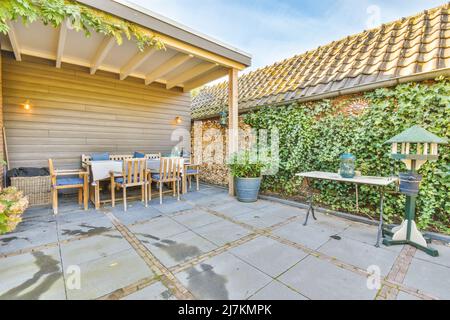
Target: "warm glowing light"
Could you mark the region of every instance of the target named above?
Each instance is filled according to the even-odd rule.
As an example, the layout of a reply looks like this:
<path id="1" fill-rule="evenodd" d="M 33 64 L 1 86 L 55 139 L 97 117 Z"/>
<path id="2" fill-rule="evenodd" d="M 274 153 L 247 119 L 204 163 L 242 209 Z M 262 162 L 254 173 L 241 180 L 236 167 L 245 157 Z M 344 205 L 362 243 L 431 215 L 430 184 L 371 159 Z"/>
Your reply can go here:
<path id="1" fill-rule="evenodd" d="M 182 121 L 181 117 L 176 117 L 176 119 L 175 119 L 177 124 L 181 124 L 182 122 Z"/>
<path id="2" fill-rule="evenodd" d="M 31 106 L 29 102 L 26 102 L 23 106 L 25 110 L 30 110 L 31 108 Z"/>

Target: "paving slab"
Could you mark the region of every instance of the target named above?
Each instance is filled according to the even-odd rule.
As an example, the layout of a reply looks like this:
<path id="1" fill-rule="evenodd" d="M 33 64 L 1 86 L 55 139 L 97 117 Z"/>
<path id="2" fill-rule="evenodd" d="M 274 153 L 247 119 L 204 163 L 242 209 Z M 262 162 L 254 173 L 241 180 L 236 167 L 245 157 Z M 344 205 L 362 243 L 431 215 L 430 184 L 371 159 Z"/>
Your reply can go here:
<path id="1" fill-rule="evenodd" d="M 266 237 L 260 237 L 238 247 L 231 249 L 229 252 L 270 276 L 275 278 L 282 274 L 307 256 L 307 254 L 300 250 L 283 244 Z"/>
<path id="2" fill-rule="evenodd" d="M 197 233 L 206 239 L 210 241 L 218 246 L 222 246 L 228 243 L 239 239 L 251 233 L 246 229 L 240 226 L 230 222 L 226 221 L 222 221 L 215 223 L 211 224 L 201 227 L 192 229 Z"/>
<path id="3" fill-rule="evenodd" d="M 115 228 L 109 218 L 104 215 L 100 217 L 74 223 L 64 224 L 58 225 L 58 232 L 60 240 L 66 240 L 79 237 L 83 237 L 97 235 L 115 230 Z"/>
<path id="4" fill-rule="evenodd" d="M 188 231 L 188 229 L 179 223 L 167 217 L 158 217 L 142 224 L 133 225 L 129 227 L 129 230 L 135 234 L 140 240 L 157 239 L 165 238 L 179 234 Z"/>
<path id="5" fill-rule="evenodd" d="M 350 226 L 346 230 L 339 234 L 340 237 L 351 239 L 365 243 L 371 245 L 375 245 L 376 243 L 378 230 L 376 226 L 371 226 L 366 224 L 355 222 L 350 222 Z M 392 246 L 388 247 L 383 245 L 380 245 L 384 248 L 388 250 L 397 252 L 401 252 L 404 246 Z"/>
<path id="6" fill-rule="evenodd" d="M 122 224 L 127 225 L 132 225 L 138 223 L 146 222 L 158 217 L 162 217 L 162 213 L 154 208 L 150 207 L 146 208 L 142 205 L 128 209 L 126 213 L 122 208 L 115 207 L 113 210 L 109 210 Z"/>
<path id="7" fill-rule="evenodd" d="M 277 280 L 293 288 L 298 292 L 310 299 L 317 300 L 371 300 L 375 298 L 377 291 L 367 289 L 367 278 L 350 271 L 338 267 L 326 261 L 321 260 L 313 256 L 309 256 L 292 268 Z"/>
<path id="8" fill-rule="evenodd" d="M 66 298 L 58 248 L 52 248 L 41 251 L 5 258 L 0 260 L 0 300 L 62 300 Z"/>
<path id="9" fill-rule="evenodd" d="M 423 260 L 414 258 L 411 263 L 410 267 L 405 277 L 404 284 L 411 287 L 419 289 L 423 292 L 431 294 L 441 299 L 450 300 L 450 268 L 449 268 Z"/>
<path id="10" fill-rule="evenodd" d="M 420 300 L 418 301 L 422 300 L 416 296 L 400 291 L 398 295 L 397 296 L 397 300 L 402 301 L 400 300 L 407 301 L 413 301 Z"/>
<path id="11" fill-rule="evenodd" d="M 283 222 L 287 219 L 280 215 L 275 212 L 264 212 L 257 210 L 252 211 L 252 212 L 237 216 L 237 217 L 233 218 L 238 221 L 257 228 L 262 229 L 267 228 L 279 223 Z"/>
<path id="12" fill-rule="evenodd" d="M 153 273 L 133 249 L 130 249 L 113 254 L 107 257 L 91 261 L 80 265 L 81 277 L 81 290 L 67 290 L 68 299 L 73 300 L 82 300 L 95 299 L 111 293 L 116 290 L 130 285 L 148 277 L 152 277 Z"/>
<path id="13" fill-rule="evenodd" d="M 273 232 L 275 234 L 289 240 L 305 246 L 311 249 L 316 250 L 330 240 L 330 237 L 335 233 L 328 230 L 314 228 L 307 226 L 303 226 L 302 222 L 293 222 L 289 224 L 280 228 Z"/>
<path id="14" fill-rule="evenodd" d="M 278 300 L 308 300 L 307 298 L 278 281 L 274 280 L 270 284 L 263 288 L 250 298 L 249 300 L 259 300 L 263 301 Z"/>
<path id="15" fill-rule="evenodd" d="M 145 301 L 156 300 L 176 300 L 176 297 L 174 297 L 170 290 L 167 289 L 161 282 L 157 282 L 124 298 L 123 300 Z"/>
<path id="16" fill-rule="evenodd" d="M 318 229 L 324 232 L 327 232 L 331 234 L 339 234 L 346 230 L 346 229 L 350 227 L 351 223 L 349 220 L 347 220 L 333 216 L 320 213 L 316 213 L 317 221 L 316 221 L 311 218 L 308 223 L 308 226 L 314 228 Z M 376 238 L 376 231 L 375 233 L 375 240 Z"/>
<path id="17" fill-rule="evenodd" d="M 56 214 L 56 219 L 60 225 L 68 224 L 81 223 L 86 222 L 97 219 L 105 218 L 104 214 L 100 211 L 91 210 L 87 211 L 76 209 L 78 210 L 62 212 L 57 215 Z"/>
<path id="18" fill-rule="evenodd" d="M 444 245 L 433 242 L 430 246 L 433 248 L 437 249 L 439 252 L 439 257 L 433 257 L 429 255 L 422 251 L 418 250 L 417 251 L 415 255 L 415 258 L 431 262 L 432 263 L 441 265 L 450 268 L 450 245 Z"/>
<path id="19" fill-rule="evenodd" d="M 0 236 L 0 254 L 7 254 L 19 251 L 20 250 L 32 248 L 50 244 L 58 242 L 56 223 L 51 221 L 46 227 L 41 227 L 25 230 L 21 232 L 15 232 Z"/>
<path id="20" fill-rule="evenodd" d="M 62 243 L 60 247 L 63 264 L 66 266 L 73 265 L 79 265 L 94 260 L 107 257 L 116 253 L 127 250 L 132 249 L 131 245 L 124 239 L 118 231 L 106 233 L 100 235 L 94 236 L 84 239 L 72 241 L 68 243 Z"/>
<path id="21" fill-rule="evenodd" d="M 172 219 L 176 220 L 179 223 L 191 229 L 197 228 L 214 223 L 223 221 L 224 220 L 214 215 L 200 209 L 195 209 L 188 211 L 181 214 L 172 216 Z"/>
<path id="22" fill-rule="evenodd" d="M 234 201 L 232 202 L 226 202 L 218 205 L 212 208 L 211 209 L 227 216 L 228 217 L 232 218 L 245 214 L 252 212 L 256 212 L 256 210 L 243 205 Z"/>
<path id="23" fill-rule="evenodd" d="M 212 258 L 188 270 L 178 274 L 176 276 L 186 288 L 193 293 L 197 299 L 206 300 L 243 300 L 252 296 L 260 289 L 272 281 L 271 278 L 248 264 L 228 253 L 225 253 Z"/>
<path id="24" fill-rule="evenodd" d="M 160 212 L 164 214 L 172 214 L 176 213 L 193 209 L 192 205 L 185 201 L 179 201 L 177 202 L 160 205 L 153 205 L 152 207 Z"/>
<path id="25" fill-rule="evenodd" d="M 144 244 L 151 252 L 154 255 L 167 267 L 171 267 L 196 257 L 204 253 L 209 252 L 217 248 L 217 246 L 208 241 L 191 231 L 188 231 L 183 233 L 165 238 L 157 239 L 159 238 L 141 240 Z"/>
<path id="26" fill-rule="evenodd" d="M 388 275 L 398 256 L 398 252 L 391 251 L 381 248 L 376 248 L 375 246 L 349 239 L 343 239 L 339 241 L 332 239 L 318 250 L 318 251 L 337 259 L 367 271 L 370 266 L 376 266 L 380 268 L 381 274 L 385 276 Z"/>

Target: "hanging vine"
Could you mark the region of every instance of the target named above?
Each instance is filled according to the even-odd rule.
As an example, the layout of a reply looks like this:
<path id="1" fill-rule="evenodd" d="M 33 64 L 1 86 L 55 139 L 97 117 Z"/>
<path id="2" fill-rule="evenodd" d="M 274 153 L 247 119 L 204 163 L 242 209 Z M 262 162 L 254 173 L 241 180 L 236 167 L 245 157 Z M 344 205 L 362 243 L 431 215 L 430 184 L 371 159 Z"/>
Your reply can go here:
<path id="1" fill-rule="evenodd" d="M 0 32 L 6 34 L 9 30 L 7 21 L 15 21 L 20 20 L 26 25 L 36 21 L 40 21 L 46 25 L 50 25 L 56 28 L 67 20 L 73 30 L 85 32 L 86 38 L 90 36 L 92 32 L 100 33 L 106 36 L 114 37 L 118 45 L 122 45 L 124 38 L 134 41 L 140 51 L 144 51 L 147 47 L 154 47 L 158 49 L 164 49 L 164 44 L 153 32 L 138 25 L 116 17 L 114 16 L 70 0 L 2 0 L 0 3 Z"/>

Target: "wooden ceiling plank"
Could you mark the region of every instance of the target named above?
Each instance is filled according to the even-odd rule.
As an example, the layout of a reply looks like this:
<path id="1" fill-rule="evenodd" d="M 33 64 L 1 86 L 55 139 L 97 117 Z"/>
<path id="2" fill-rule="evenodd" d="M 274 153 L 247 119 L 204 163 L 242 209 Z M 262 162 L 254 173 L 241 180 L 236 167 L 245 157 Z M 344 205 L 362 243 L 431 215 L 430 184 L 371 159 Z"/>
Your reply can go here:
<path id="1" fill-rule="evenodd" d="M 92 61 L 91 65 L 91 69 L 90 71 L 91 75 L 95 74 L 115 44 L 116 39 L 112 37 L 108 37 L 103 40 L 96 53 Z"/>
<path id="2" fill-rule="evenodd" d="M 158 67 L 150 72 L 146 77 L 145 84 L 149 85 L 154 82 L 161 77 L 169 73 L 177 68 L 181 66 L 185 63 L 190 60 L 195 56 L 191 55 L 181 54 L 183 53 L 179 54 L 178 54 L 172 58 L 168 61 L 162 64 Z"/>
<path id="3" fill-rule="evenodd" d="M 219 65 L 217 64 L 213 64 L 208 62 L 204 62 L 186 71 L 177 76 L 173 77 L 173 78 L 168 80 L 167 85 L 166 84 L 167 89 L 171 89 L 199 76 L 214 68 L 215 68 Z"/>
<path id="4" fill-rule="evenodd" d="M 154 48 L 149 48 L 142 52 L 140 52 L 133 57 L 125 66 L 121 68 L 120 76 L 120 80 L 124 80 L 129 76 L 138 68 L 148 59 L 158 51 Z"/>
<path id="5" fill-rule="evenodd" d="M 184 84 L 184 92 L 188 92 L 201 86 L 225 76 L 229 74 L 229 70 L 225 68 L 221 68 L 216 70 L 215 70 L 204 75 L 198 78 L 192 80 Z"/>
<path id="6" fill-rule="evenodd" d="M 16 33 L 14 25 L 10 22 L 12 21 L 6 21 L 6 23 L 9 29 L 8 32 L 8 36 L 10 40 L 11 44 L 15 57 L 17 61 L 22 61 L 21 55 L 21 51 L 18 39 Z"/>
<path id="7" fill-rule="evenodd" d="M 61 25 L 60 27 L 59 34 L 57 50 L 56 59 L 56 66 L 57 68 L 61 68 L 62 60 L 66 41 L 67 37 L 68 28 L 67 25 L 67 21 L 64 21 Z"/>

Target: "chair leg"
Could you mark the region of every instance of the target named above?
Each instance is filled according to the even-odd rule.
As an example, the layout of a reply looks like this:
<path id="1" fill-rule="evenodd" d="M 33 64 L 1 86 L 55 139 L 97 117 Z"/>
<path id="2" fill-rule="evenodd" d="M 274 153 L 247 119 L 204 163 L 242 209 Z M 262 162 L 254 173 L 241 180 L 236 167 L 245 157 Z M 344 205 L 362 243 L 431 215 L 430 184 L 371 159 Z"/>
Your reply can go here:
<path id="1" fill-rule="evenodd" d="M 196 175 L 196 179 L 197 191 L 201 190 L 200 189 L 199 180 L 199 175 Z"/>
<path id="2" fill-rule="evenodd" d="M 180 201 L 180 181 L 178 178 L 177 183 L 177 200 Z"/>
<path id="3" fill-rule="evenodd" d="M 152 181 L 148 182 L 148 198 L 150 202 L 152 199 L 152 182 L 150 182 Z"/>
<path id="4" fill-rule="evenodd" d="M 115 193 L 116 189 L 115 188 L 115 183 L 114 178 L 111 178 L 111 194 L 112 208 L 116 207 L 115 206 Z"/>
<path id="5" fill-rule="evenodd" d="M 82 188 L 79 188 L 78 191 L 78 204 L 81 205 L 83 204 L 83 201 L 82 196 L 83 196 L 82 192 Z"/>
<path id="6" fill-rule="evenodd" d="M 189 190 L 193 189 L 192 188 L 192 176 L 189 176 L 188 178 L 189 186 Z"/>
<path id="7" fill-rule="evenodd" d="M 58 191 L 55 187 L 52 191 L 53 195 L 53 199 L 52 201 L 53 205 L 53 209 L 54 215 L 57 215 L 58 213 Z"/>
<path id="8" fill-rule="evenodd" d="M 126 188 L 124 184 L 123 187 L 123 197 L 124 209 L 125 213 L 127 210 L 127 201 L 126 192 Z"/>
<path id="9" fill-rule="evenodd" d="M 147 187 L 147 183 L 144 183 L 142 186 L 142 192 L 144 197 L 143 201 L 144 201 L 146 209 L 148 206 L 148 202 L 147 198 L 148 196 Z"/>
<path id="10" fill-rule="evenodd" d="M 174 198 L 176 195 L 176 185 L 175 180 L 172 184 L 173 194 Z"/>
<path id="11" fill-rule="evenodd" d="M 143 184 L 141 190 L 141 202 L 144 203 L 145 203 L 146 196 L 145 193 L 145 184 Z"/>
<path id="12" fill-rule="evenodd" d="M 160 205 L 162 205 L 163 199 L 163 194 L 162 190 L 163 192 L 162 187 L 162 182 L 159 182 L 159 186 L 160 200 Z"/>
<path id="13" fill-rule="evenodd" d="M 89 207 L 88 201 L 89 199 L 89 186 L 87 177 L 86 176 L 84 183 L 83 191 L 84 197 L 84 210 L 87 211 Z"/>

